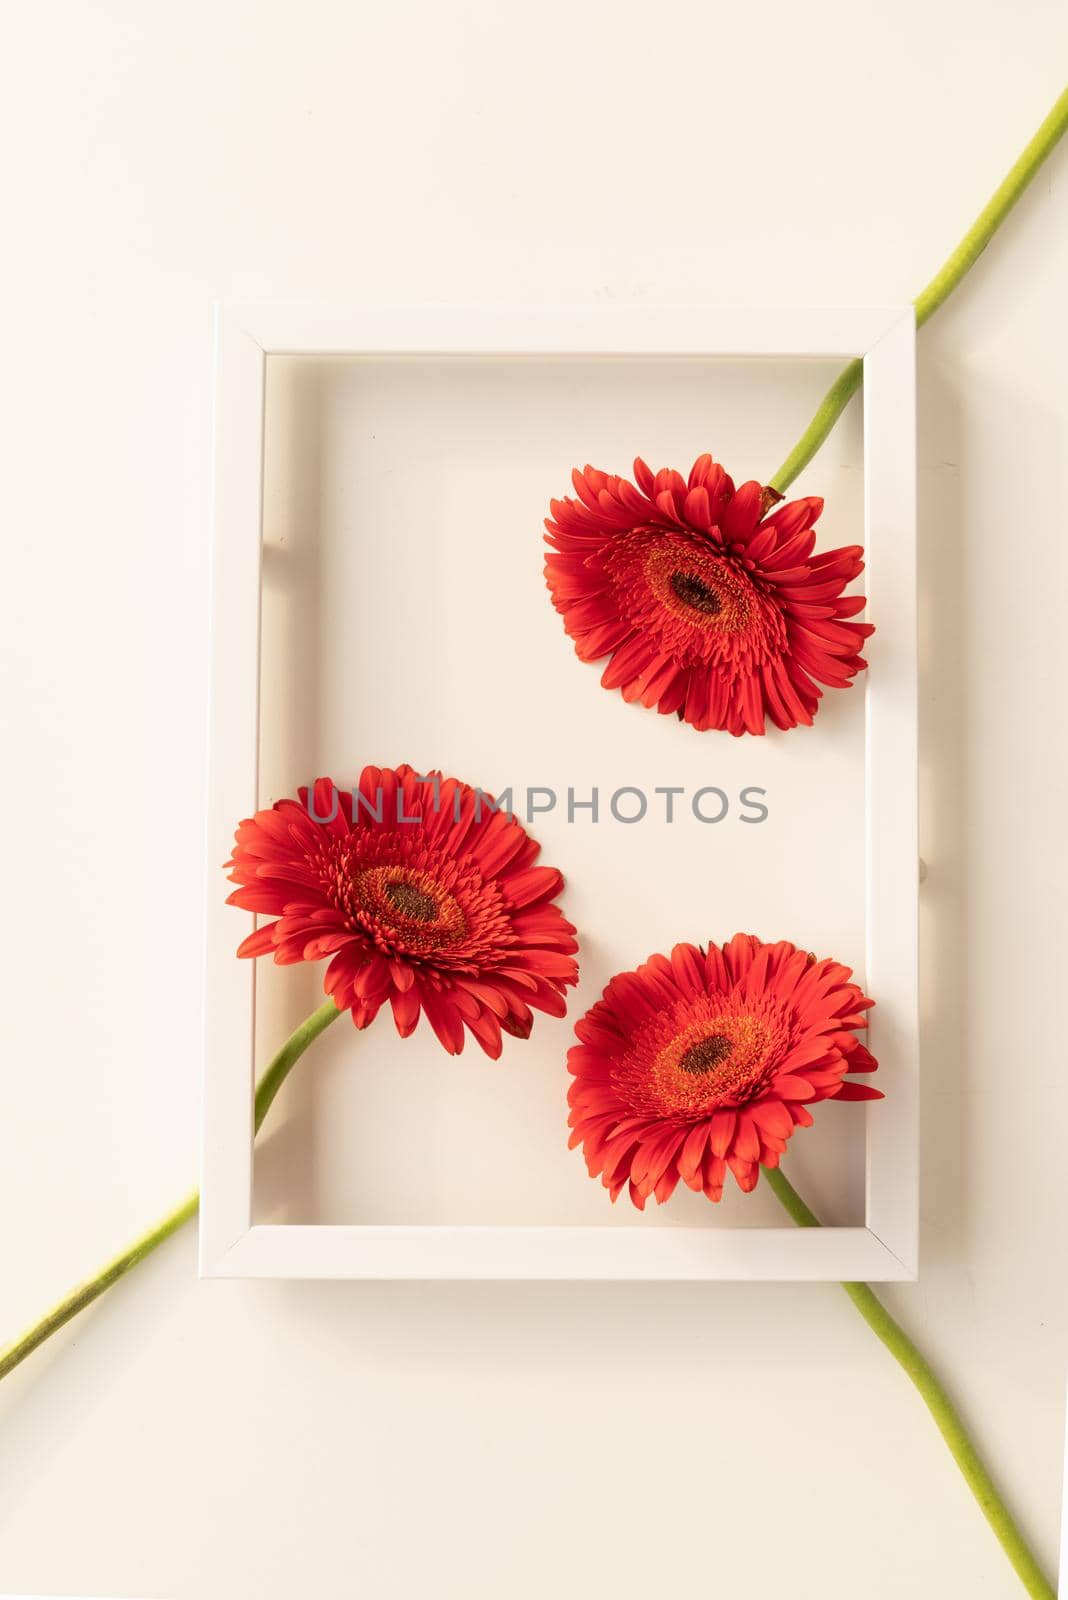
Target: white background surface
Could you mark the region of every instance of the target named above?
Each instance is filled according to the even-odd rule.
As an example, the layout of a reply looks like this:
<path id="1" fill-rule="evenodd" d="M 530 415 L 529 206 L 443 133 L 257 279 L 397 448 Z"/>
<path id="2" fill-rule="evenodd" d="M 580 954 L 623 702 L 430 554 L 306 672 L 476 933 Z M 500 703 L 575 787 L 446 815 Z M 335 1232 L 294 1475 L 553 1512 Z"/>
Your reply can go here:
<path id="1" fill-rule="evenodd" d="M 713 7 L 430 5 L 55 5 L 23 10 L 8 30 L 1 104 L 6 164 L 4 474 L 7 730 L 2 1330 L 14 1330 L 186 1188 L 196 1161 L 211 305 L 213 298 L 604 299 L 892 303 L 913 295 L 955 241 L 1062 86 L 1068 25 L 1056 4 Z M 1016 1583 L 908 1385 L 834 1288 L 197 1283 L 190 1232 L 7 1382 L 0 1393 L 0 1588 L 185 1598 L 576 1596 L 602 1588 L 810 1596 L 1017 1595 Z M 1060 152 L 961 293 L 920 337 L 920 432 L 927 912 L 923 1279 L 886 1297 L 943 1368 L 1049 1565 L 1056 1549 L 1063 1408 L 1063 1066 L 1054 1009 L 1063 973 L 1062 623 L 1068 152 Z M 782 416 L 771 472 L 806 418 Z"/>

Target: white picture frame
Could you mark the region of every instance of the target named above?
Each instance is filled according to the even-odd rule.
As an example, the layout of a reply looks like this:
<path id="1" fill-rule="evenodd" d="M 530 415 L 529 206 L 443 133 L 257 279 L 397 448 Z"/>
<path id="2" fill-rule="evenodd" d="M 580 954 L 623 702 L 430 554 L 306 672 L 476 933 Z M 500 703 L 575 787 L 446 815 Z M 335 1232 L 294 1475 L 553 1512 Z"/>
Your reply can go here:
<path id="1" fill-rule="evenodd" d="M 206 967 L 200 1263 L 201 1276 L 294 1278 L 908 1280 L 917 1276 L 918 1190 L 918 884 L 914 314 L 911 309 L 772 310 L 660 309 L 637 305 L 571 309 L 260 305 L 219 307 L 217 330 Z M 257 806 L 262 491 L 266 357 L 274 352 L 381 355 L 785 356 L 863 358 L 866 584 L 880 629 L 879 670 L 866 674 L 866 983 L 877 1000 L 872 1037 L 886 1098 L 868 1118 L 864 1227 L 772 1228 L 254 1225 L 252 1220 L 254 963 L 234 960 L 235 914 L 220 892 L 218 865 L 228 852 L 235 824 Z"/>

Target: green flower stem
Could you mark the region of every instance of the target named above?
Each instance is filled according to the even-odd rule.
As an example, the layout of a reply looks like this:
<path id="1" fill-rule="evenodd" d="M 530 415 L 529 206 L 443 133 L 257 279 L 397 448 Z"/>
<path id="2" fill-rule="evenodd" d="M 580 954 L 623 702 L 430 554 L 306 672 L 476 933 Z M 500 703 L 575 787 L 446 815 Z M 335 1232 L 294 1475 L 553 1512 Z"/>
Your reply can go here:
<path id="1" fill-rule="evenodd" d="M 913 303 L 919 328 L 934 314 L 967 274 L 1068 128 L 1068 88 L 1061 95 L 1041 126 L 960 243 Z M 782 494 L 818 451 L 863 380 L 863 363 L 855 359 L 844 368 L 825 396 L 802 437 L 768 484 Z"/>
<path id="2" fill-rule="evenodd" d="M 270 1062 L 256 1088 L 254 1107 L 254 1131 L 258 1133 L 276 1096 L 294 1064 L 314 1040 L 344 1013 L 338 1009 L 333 1000 L 327 1000 L 293 1032 Z"/>
<path id="3" fill-rule="evenodd" d="M 920 1351 L 865 1283 L 845 1282 L 840 1285 L 864 1319 L 909 1376 L 932 1415 L 960 1471 L 1028 1594 L 1038 1600 L 1056 1600 L 1056 1595 L 995 1486 L 947 1392 Z M 801 1227 L 819 1227 L 820 1222 L 779 1169 L 764 1168 L 764 1178 L 794 1222 Z"/>
<path id="4" fill-rule="evenodd" d="M 0 1353 L 0 1380 L 5 1377 L 53 1334 L 88 1306 L 194 1216 L 199 1208 L 199 1191 L 194 1190 L 175 1208 L 99 1271 L 95 1276 L 79 1286 L 57 1304 L 20 1338 Z M 318 1035 L 342 1014 L 329 999 L 305 1020 L 292 1034 L 271 1061 L 256 1087 L 254 1125 L 258 1132 L 282 1084 L 294 1064 Z"/>
<path id="5" fill-rule="evenodd" d="M 769 481 L 768 486 L 782 495 L 822 446 L 852 397 L 861 387 L 863 380 L 863 362 L 859 358 L 851 361 L 840 373 L 828 390 L 804 433 L 783 464 Z"/>

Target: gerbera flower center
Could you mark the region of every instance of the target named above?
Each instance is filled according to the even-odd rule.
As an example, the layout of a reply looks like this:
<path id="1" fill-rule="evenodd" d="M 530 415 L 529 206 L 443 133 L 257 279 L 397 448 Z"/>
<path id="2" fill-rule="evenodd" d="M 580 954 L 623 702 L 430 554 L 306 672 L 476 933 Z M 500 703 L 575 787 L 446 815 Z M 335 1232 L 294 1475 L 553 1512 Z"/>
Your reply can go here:
<path id="1" fill-rule="evenodd" d="M 733 1042 L 724 1034 L 711 1034 L 688 1048 L 680 1059 L 678 1065 L 680 1071 L 699 1076 L 710 1071 L 730 1054 Z"/>
<path id="2" fill-rule="evenodd" d="M 787 1046 L 789 1026 L 786 1016 L 767 1000 L 746 1001 L 736 994 L 701 996 L 664 1011 L 637 1032 L 612 1074 L 620 1098 L 638 1115 L 690 1119 L 706 1116 L 718 1108 L 744 1105 L 762 1092 Z"/>
<path id="3" fill-rule="evenodd" d="M 438 913 L 438 904 L 434 897 L 412 883 L 401 879 L 391 879 L 384 884 L 384 892 L 389 901 L 406 916 L 421 922 L 430 922 L 436 920 Z"/>
<path id="4" fill-rule="evenodd" d="M 706 651 L 748 634 L 760 614 L 760 599 L 749 575 L 728 555 L 712 551 L 689 537 L 642 530 L 632 536 L 633 546 L 629 557 L 625 547 L 613 561 L 614 576 L 631 597 L 628 603 L 635 618 L 656 626 L 666 647 Z"/>
<path id="5" fill-rule="evenodd" d="M 340 899 L 354 921 L 385 953 L 438 958 L 463 947 L 472 937 L 472 925 L 461 901 L 466 901 L 468 879 L 457 873 L 455 864 L 435 862 L 420 850 L 418 866 L 402 865 L 396 861 L 364 865 L 343 872 L 339 878 Z"/>
<path id="6" fill-rule="evenodd" d="M 722 611 L 722 601 L 716 591 L 694 574 L 681 571 L 673 571 L 670 576 L 669 582 L 674 594 L 686 605 L 699 612 L 714 615 Z"/>

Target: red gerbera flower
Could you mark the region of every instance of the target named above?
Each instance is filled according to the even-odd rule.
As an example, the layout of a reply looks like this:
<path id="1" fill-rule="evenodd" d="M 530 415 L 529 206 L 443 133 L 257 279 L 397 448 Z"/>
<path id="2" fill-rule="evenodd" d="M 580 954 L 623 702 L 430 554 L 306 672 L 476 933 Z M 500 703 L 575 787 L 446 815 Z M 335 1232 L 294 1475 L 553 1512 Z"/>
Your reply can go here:
<path id="1" fill-rule="evenodd" d="M 557 869 L 533 865 L 541 848 L 507 812 L 494 810 L 492 796 L 435 772 L 422 779 L 407 765 L 394 770 L 365 767 L 355 792 L 341 793 L 327 778 L 316 781 L 310 809 L 307 789 L 240 823 L 229 875 L 239 886 L 227 903 L 277 918 L 245 939 L 237 953 L 248 958 L 271 952 L 279 964 L 330 958 L 323 989 L 364 1029 L 388 999 L 401 1037 L 410 1035 L 424 1011 L 439 1041 L 453 1055 L 463 1050 L 465 1025 L 490 1057 L 501 1054 L 501 1029 L 525 1039 L 532 1028 L 532 1008 L 560 1017 L 565 1013 L 564 989 L 577 981 L 575 930 L 552 901 L 564 884 Z"/>
<path id="2" fill-rule="evenodd" d="M 601 679 L 604 688 L 621 688 L 624 699 L 677 714 L 698 729 L 763 735 L 767 716 L 779 729 L 811 724 L 824 686 L 845 687 L 866 664 L 858 652 L 872 625 L 847 621 L 865 607 L 862 596 L 843 596 L 842 589 L 863 570 L 862 547 L 853 545 L 815 555 L 814 525 L 824 506 L 821 498 L 804 498 L 764 514 L 776 496 L 753 480 L 736 489 L 729 475 L 706 454 L 697 459 L 687 481 L 670 469 L 653 474 L 640 458 L 633 463 L 637 485 L 588 467 L 571 475 L 579 499 L 552 500 L 546 575 L 553 601 L 582 661 L 611 657 Z"/>
<path id="3" fill-rule="evenodd" d="M 657 954 L 635 971 L 618 974 L 575 1028 L 580 1043 L 569 1050 L 571 1147 L 582 1144 L 591 1177 L 600 1174 L 614 1201 L 626 1182 L 633 1202 L 641 1210 L 650 1193 L 662 1204 L 680 1180 L 718 1202 L 728 1167 L 744 1191 L 755 1188 L 761 1165 L 775 1167 L 795 1127 L 812 1125 L 806 1104 L 833 1097 L 843 1100 L 881 1098 L 880 1091 L 844 1080 L 847 1073 L 874 1071 L 878 1063 L 851 1031 L 866 1027 L 865 1013 L 873 1004 L 851 980 L 851 970 L 830 960 L 820 960 L 787 942 L 765 944 L 751 935 L 738 934 L 724 947 L 679 944 L 669 958 Z"/>

